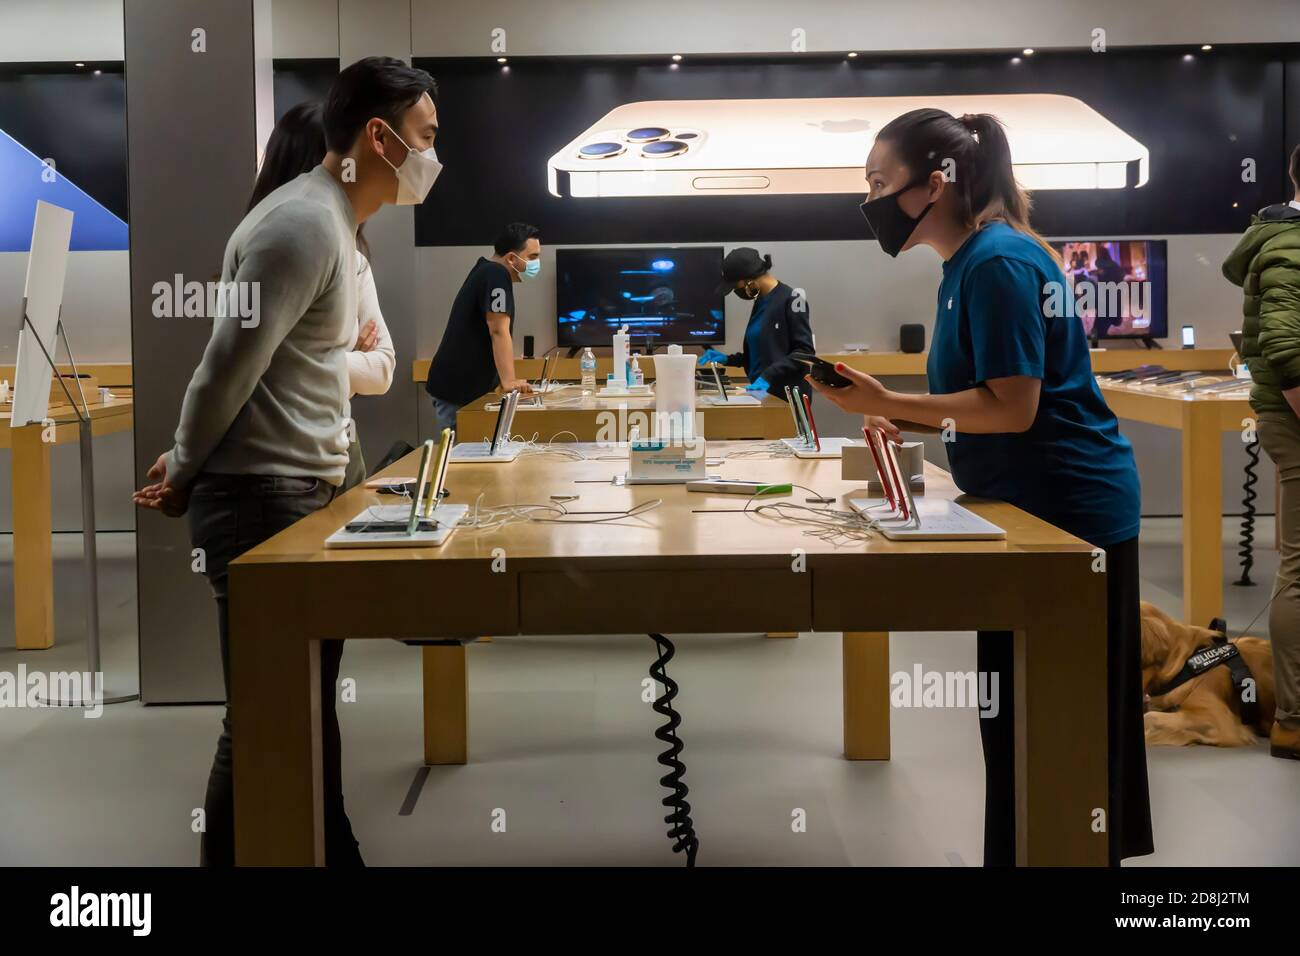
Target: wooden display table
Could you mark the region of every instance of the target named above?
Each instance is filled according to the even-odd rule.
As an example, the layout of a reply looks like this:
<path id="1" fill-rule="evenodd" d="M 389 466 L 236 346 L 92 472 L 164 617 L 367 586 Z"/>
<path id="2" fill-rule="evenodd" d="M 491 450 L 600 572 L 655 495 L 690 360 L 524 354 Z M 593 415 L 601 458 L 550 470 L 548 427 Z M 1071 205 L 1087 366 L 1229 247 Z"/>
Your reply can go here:
<path id="1" fill-rule="evenodd" d="M 1233 350 L 1228 349 L 1148 350 L 1144 348 L 1111 348 L 1090 352 L 1094 372 L 1102 374 L 1136 368 L 1148 364 L 1159 364 L 1171 370 L 1190 371 L 1197 370 L 1226 372 Z M 925 376 L 928 353 L 870 352 L 823 354 L 828 361 L 841 361 L 853 368 L 875 376 Z M 580 359 L 563 357 L 556 361 L 553 378 L 560 381 L 580 381 Z M 542 371 L 542 359 L 516 359 L 516 373 L 522 377 L 535 381 Z M 412 381 L 422 384 L 427 380 L 430 358 L 415 359 L 412 364 Z M 612 369 L 612 359 L 606 354 L 597 354 L 597 384 L 602 384 Z M 641 362 L 647 381 L 654 378 L 653 360 Z M 743 369 L 729 367 L 726 371 L 730 377 L 744 378 Z"/>
<path id="2" fill-rule="evenodd" d="M 79 424 L 75 409 L 65 403 L 49 405 L 51 426 L 33 424 L 13 429 L 8 405 L 0 415 L 0 448 L 11 448 L 15 631 L 17 649 L 45 649 L 54 645 L 54 618 L 50 447 L 79 442 Z M 128 393 L 102 404 L 92 402 L 88 405 L 94 437 L 129 430 L 133 427 L 133 402 Z"/>
<path id="3" fill-rule="evenodd" d="M 425 684 L 442 690 L 442 760 L 466 759 L 464 641 L 480 634 L 732 633 L 810 630 L 843 633 L 845 756 L 851 759 L 888 759 L 889 680 L 888 631 L 994 630 L 1015 631 L 1015 695 L 1016 726 L 1018 861 L 1038 865 L 1106 865 L 1108 838 L 1091 827 L 1096 809 L 1107 807 L 1105 576 L 1093 571 L 1093 547 L 1004 503 L 965 502 L 1009 533 L 1006 541 L 895 543 L 880 537 L 839 545 L 761 516 L 739 513 L 744 499 L 689 493 L 681 485 L 613 486 L 619 462 L 532 454 L 509 464 L 453 464 L 451 501 L 472 504 L 481 492 L 486 505 L 543 503 L 554 493 L 580 494 L 570 510 L 620 510 L 659 497 L 661 506 L 635 518 L 598 524 L 516 523 L 489 533 L 460 528 L 442 548 L 324 550 L 323 539 L 381 497 L 361 486 L 237 559 L 230 568 L 230 640 L 237 861 L 244 866 L 324 863 L 319 722 L 319 640 L 449 639 Z M 841 481 L 839 461 L 735 457 L 724 460 L 721 475 L 801 484 L 839 498 L 862 484 Z M 951 497 L 955 491 L 942 470 L 928 467 L 927 494 Z M 675 704 L 683 712 L 710 687 L 687 684 Z M 414 454 L 385 470 L 390 476 L 415 472 Z M 345 593 L 372 593 L 369 601 L 330 600 Z"/>
<path id="4" fill-rule="evenodd" d="M 1117 417 L 1175 429 L 1182 433 L 1181 475 L 1183 522 L 1183 620 L 1191 625 L 1208 626 L 1212 618 L 1223 616 L 1222 516 L 1222 433 L 1243 431 L 1255 416 L 1246 396 L 1234 393 L 1232 397 L 1218 397 L 1175 392 L 1155 388 L 1101 383 L 1102 394 Z"/>
<path id="5" fill-rule="evenodd" d="M 577 388 L 571 388 L 543 395 L 541 407 L 520 401 L 511 432 L 529 439 L 536 434 L 538 442 L 549 442 L 554 438 L 563 441 L 627 440 L 629 427 L 636 425 L 641 436 L 648 437 L 653 433 L 654 397 L 635 396 L 583 398 Z M 784 401 L 765 395 L 759 404 L 710 405 L 704 403 L 706 396 L 702 392 L 697 401 L 697 412 L 702 414 L 705 439 L 713 440 L 736 439 L 774 439 L 794 435 L 795 431 L 789 407 Z M 488 393 L 461 409 L 457 416 L 457 441 L 490 440 L 494 431 L 500 394 Z"/>

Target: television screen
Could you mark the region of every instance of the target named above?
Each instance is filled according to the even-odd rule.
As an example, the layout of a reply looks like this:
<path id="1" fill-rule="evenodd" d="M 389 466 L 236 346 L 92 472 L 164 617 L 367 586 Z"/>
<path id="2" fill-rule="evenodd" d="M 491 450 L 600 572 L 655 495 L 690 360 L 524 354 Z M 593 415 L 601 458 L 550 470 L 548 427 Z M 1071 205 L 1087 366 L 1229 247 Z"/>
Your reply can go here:
<path id="1" fill-rule="evenodd" d="M 1061 255 L 1069 292 L 1073 297 L 1076 314 L 1081 320 L 1089 338 L 1163 338 L 1168 336 L 1166 242 L 1162 240 L 1058 240 L 1050 243 Z"/>
<path id="2" fill-rule="evenodd" d="M 640 347 L 671 344 L 716 344 L 725 341 L 723 297 L 715 290 L 721 280 L 722 246 L 676 248 L 664 247 L 566 249 L 556 251 L 557 287 L 557 344 L 561 346 L 610 346 L 613 334 L 626 324 L 631 342 Z"/>

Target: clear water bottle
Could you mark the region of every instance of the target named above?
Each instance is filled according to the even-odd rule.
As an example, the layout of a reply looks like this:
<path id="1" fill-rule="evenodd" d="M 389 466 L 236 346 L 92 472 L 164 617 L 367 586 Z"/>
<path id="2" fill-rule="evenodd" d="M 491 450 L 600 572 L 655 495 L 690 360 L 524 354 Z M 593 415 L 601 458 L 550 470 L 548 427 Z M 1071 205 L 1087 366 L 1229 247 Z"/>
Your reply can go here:
<path id="1" fill-rule="evenodd" d="M 594 393 L 596 384 L 596 359 L 591 348 L 587 347 L 583 352 L 580 360 L 582 395 L 590 395 Z"/>

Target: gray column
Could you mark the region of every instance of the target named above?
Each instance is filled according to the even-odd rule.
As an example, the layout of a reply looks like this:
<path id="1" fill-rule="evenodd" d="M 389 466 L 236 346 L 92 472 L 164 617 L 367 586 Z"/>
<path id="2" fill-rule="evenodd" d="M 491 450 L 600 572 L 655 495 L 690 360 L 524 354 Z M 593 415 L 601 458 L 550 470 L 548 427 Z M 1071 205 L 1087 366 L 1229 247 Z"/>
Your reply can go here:
<path id="1" fill-rule="evenodd" d="M 366 460 L 372 468 L 395 440 L 402 439 L 415 445 L 417 437 L 416 409 L 424 391 L 411 383 L 411 363 L 416 357 L 416 324 L 429 318 L 418 310 L 415 276 L 414 207 L 385 206 L 364 225 L 364 234 L 371 248 L 379 304 L 394 342 L 396 361 L 393 385 L 385 396 L 355 396 L 351 407 Z M 410 0 L 339 0 L 339 48 L 341 69 L 366 56 L 385 55 L 411 62 Z"/>
<path id="2" fill-rule="evenodd" d="M 242 217 L 256 172 L 257 148 L 270 130 L 258 130 L 258 115 L 270 120 L 269 0 L 124 0 L 128 151 L 132 341 L 135 390 L 135 462 L 137 483 L 160 454 L 171 447 L 184 391 L 211 332 L 209 319 L 155 318 L 153 286 L 159 281 L 209 281 L 219 277 L 226 240 Z M 137 552 L 141 697 L 147 703 L 214 701 L 224 699 L 215 608 L 205 577 L 193 571 L 187 522 L 141 511 L 137 523 Z"/>

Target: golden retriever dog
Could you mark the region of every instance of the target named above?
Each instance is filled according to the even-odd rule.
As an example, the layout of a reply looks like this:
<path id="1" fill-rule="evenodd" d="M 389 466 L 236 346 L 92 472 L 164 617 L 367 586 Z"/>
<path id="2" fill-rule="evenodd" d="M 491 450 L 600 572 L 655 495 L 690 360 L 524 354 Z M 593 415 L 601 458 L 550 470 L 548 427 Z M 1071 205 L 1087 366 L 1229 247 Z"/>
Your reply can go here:
<path id="1" fill-rule="evenodd" d="M 1257 715 L 1254 725 L 1243 725 L 1241 700 L 1234 690 L 1228 665 L 1220 664 L 1164 694 L 1148 697 L 1144 736 L 1149 745 L 1181 746 L 1195 743 L 1216 746 L 1243 746 L 1253 743 L 1257 736 L 1268 737 L 1275 709 L 1272 649 L 1268 640 L 1244 636 L 1235 641 L 1239 654 L 1248 666 L 1255 683 Z M 1141 651 L 1144 694 L 1168 685 L 1181 670 L 1191 654 L 1215 644 L 1216 631 L 1179 622 L 1145 601 L 1141 603 Z"/>

